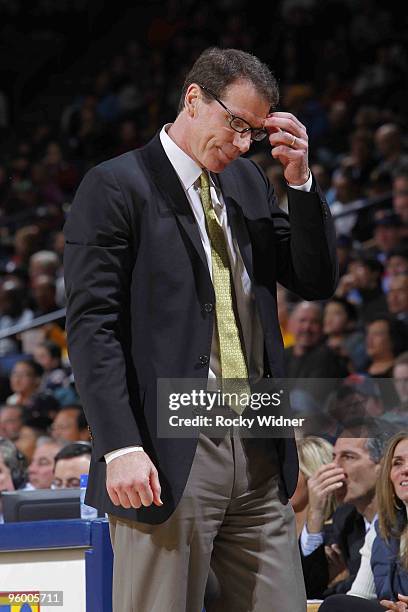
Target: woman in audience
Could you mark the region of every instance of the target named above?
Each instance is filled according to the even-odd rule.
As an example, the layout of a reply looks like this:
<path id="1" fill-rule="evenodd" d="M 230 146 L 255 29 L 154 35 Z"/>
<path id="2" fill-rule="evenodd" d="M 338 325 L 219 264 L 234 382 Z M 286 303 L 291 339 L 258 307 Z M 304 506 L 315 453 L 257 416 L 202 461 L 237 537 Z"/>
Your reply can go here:
<path id="1" fill-rule="evenodd" d="M 11 372 L 10 381 L 11 387 L 13 394 L 7 398 L 7 404 L 14 405 L 20 405 L 26 407 L 29 405 L 32 399 L 39 390 L 43 369 L 39 364 L 29 359 L 23 359 L 16 362 Z"/>
<path id="2" fill-rule="evenodd" d="M 384 610 L 399 612 L 408 611 L 408 430 L 397 434 L 391 438 L 383 458 L 377 485 L 378 519 L 374 525 L 375 532 L 371 529 L 367 535 L 364 547 L 366 560 L 361 563 L 360 569 L 348 594 L 329 597 L 320 608 L 320 612 L 339 612 L 346 609 L 350 612 L 384 612 Z M 358 590 L 355 586 L 358 581 Z M 358 592 L 358 597 L 353 595 Z"/>
<path id="3" fill-rule="evenodd" d="M 294 494 L 291 499 L 291 503 L 295 513 L 298 537 L 303 529 L 307 514 L 309 497 L 308 492 L 308 481 L 323 464 L 327 464 L 332 461 L 333 453 L 333 447 L 329 442 L 322 438 L 315 436 L 308 436 L 297 441 L 299 461 L 299 475 L 297 487 Z M 334 498 L 329 498 L 326 504 L 325 512 L 326 520 L 330 517 L 334 510 Z"/>
<path id="4" fill-rule="evenodd" d="M 373 378 L 380 379 L 390 379 L 388 380 L 378 380 L 384 405 L 390 408 L 396 405 L 398 401 L 398 397 L 392 380 L 394 363 L 399 354 L 406 349 L 408 342 L 407 329 L 403 323 L 387 315 L 380 315 L 374 319 L 367 325 L 366 334 L 366 350 L 370 360 L 370 364 L 367 369 L 367 373 Z"/>
<path id="5" fill-rule="evenodd" d="M 399 321 L 385 315 L 374 319 L 367 325 L 366 342 L 366 350 L 371 362 L 367 370 L 370 376 L 378 378 L 385 378 L 392 377 L 395 358 L 407 347 L 407 333 L 404 325 Z"/>

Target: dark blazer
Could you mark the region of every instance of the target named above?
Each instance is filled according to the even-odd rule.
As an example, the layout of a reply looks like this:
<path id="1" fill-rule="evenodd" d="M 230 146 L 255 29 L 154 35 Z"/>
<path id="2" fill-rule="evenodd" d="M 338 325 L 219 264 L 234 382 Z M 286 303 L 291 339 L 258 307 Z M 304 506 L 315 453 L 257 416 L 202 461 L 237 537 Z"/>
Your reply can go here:
<path id="1" fill-rule="evenodd" d="M 182 495 L 194 456 L 198 438 L 180 439 L 157 438 L 156 383 L 158 378 L 207 378 L 214 321 L 214 291 L 195 219 L 181 184 L 164 151 L 158 135 L 146 146 L 101 163 L 86 174 L 78 189 L 64 228 L 65 240 L 64 267 L 67 303 L 68 348 L 77 386 L 92 433 L 93 451 L 86 502 L 108 513 L 150 523 L 161 523 L 171 515 Z M 265 340 L 265 376 L 281 377 L 283 373 L 283 346 L 277 317 L 276 281 L 309 300 L 328 298 L 335 290 L 337 278 L 334 231 L 329 210 L 320 192 L 307 193 L 289 189 L 290 223 L 286 214 L 277 206 L 273 192 L 265 176 L 256 164 L 246 159 L 237 159 L 217 176 L 227 208 L 228 217 L 253 286 Z M 105 485 L 106 468 L 104 454 L 129 445 L 142 445 L 158 469 L 164 505 L 135 510 L 114 506 L 109 499 Z M 288 496 L 295 490 L 298 472 L 297 455 L 294 439 L 277 441 L 283 482 Z"/>
<path id="2" fill-rule="evenodd" d="M 301 550 L 301 558 L 307 596 L 311 599 L 318 598 L 325 598 L 335 593 L 345 593 L 350 589 L 359 569 L 361 561 L 360 550 L 364 543 L 366 531 L 363 516 L 357 512 L 356 508 L 350 504 L 343 504 L 334 512 L 332 522 L 324 531 L 324 543 L 308 556 L 304 556 Z M 327 559 L 324 548 L 325 545 L 330 545 L 335 543 L 339 546 L 349 572 L 349 577 L 328 588 L 329 578 L 329 571 Z"/>

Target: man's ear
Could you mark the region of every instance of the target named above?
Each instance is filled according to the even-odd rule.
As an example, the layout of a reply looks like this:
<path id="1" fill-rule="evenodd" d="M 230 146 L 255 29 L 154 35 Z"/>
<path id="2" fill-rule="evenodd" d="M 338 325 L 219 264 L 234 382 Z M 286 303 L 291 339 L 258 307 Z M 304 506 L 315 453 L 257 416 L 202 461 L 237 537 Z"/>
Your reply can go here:
<path id="1" fill-rule="evenodd" d="M 187 89 L 185 97 L 185 108 L 188 114 L 192 117 L 196 115 L 198 104 L 200 100 L 201 96 L 201 91 L 198 85 L 192 82 Z"/>

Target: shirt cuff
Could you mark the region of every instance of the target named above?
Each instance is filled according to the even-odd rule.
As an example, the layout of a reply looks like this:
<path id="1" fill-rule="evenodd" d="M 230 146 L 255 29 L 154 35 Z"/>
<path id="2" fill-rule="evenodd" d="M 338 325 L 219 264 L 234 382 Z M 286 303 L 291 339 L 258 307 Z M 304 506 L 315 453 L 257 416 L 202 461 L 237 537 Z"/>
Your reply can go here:
<path id="1" fill-rule="evenodd" d="M 309 169 L 309 177 L 305 184 L 299 185 L 292 185 L 288 183 L 288 185 L 290 188 L 308 192 L 312 191 L 311 190 L 312 185 L 312 181 L 313 179 L 311 173 Z"/>
<path id="2" fill-rule="evenodd" d="M 115 458 L 128 453 L 136 451 L 143 451 L 143 447 L 141 446 L 128 446 L 130 447 L 125 447 L 117 450 L 111 451 L 104 455 L 106 463 L 108 463 Z"/>
<path id="3" fill-rule="evenodd" d="M 300 538 L 301 549 L 304 557 L 313 553 L 324 541 L 323 534 L 322 532 L 314 533 L 309 533 L 305 524 L 302 530 Z"/>

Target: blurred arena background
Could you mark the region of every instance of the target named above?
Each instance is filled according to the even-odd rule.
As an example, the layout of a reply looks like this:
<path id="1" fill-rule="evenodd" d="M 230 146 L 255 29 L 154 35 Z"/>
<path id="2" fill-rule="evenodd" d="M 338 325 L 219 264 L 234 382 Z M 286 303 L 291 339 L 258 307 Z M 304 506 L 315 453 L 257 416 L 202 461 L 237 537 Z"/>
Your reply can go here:
<path id="1" fill-rule="evenodd" d="M 379 397 L 375 379 L 389 379 L 390 405 L 376 405 L 369 415 L 405 427 L 408 402 L 408 102 L 408 12 L 395 9 L 395 3 L 382 0 L 286 0 L 269 2 L 266 9 L 245 0 L 210 0 L 204 3 L 185 0 L 135 2 L 129 9 L 122 3 L 75 0 L 38 0 L 28 6 L 24 0 L 0 0 L 0 436 L 16 444 L 25 460 L 23 480 L 0 486 L 0 491 L 21 487 L 44 488 L 58 485 L 53 469 L 53 458 L 66 444 L 89 440 L 88 429 L 70 369 L 64 328 L 63 225 L 75 192 L 85 172 L 99 162 L 143 145 L 166 123 L 174 119 L 184 75 L 200 52 L 208 46 L 236 47 L 253 53 L 270 65 L 279 80 L 281 93 L 279 109 L 292 112 L 306 125 L 309 136 L 310 164 L 335 217 L 341 278 L 335 297 L 325 303 L 302 304 L 282 287 L 278 291 L 280 321 L 286 348 L 288 376 L 343 378 L 352 389 L 359 388 L 365 397 Z M 285 183 L 279 163 L 270 158 L 267 143 L 254 146 L 249 153 L 262 167 L 274 187 L 281 208 L 287 209 Z M 38 460 L 42 447 L 50 462 L 46 476 L 38 476 Z M 325 437 L 335 444 L 334 433 Z"/>

